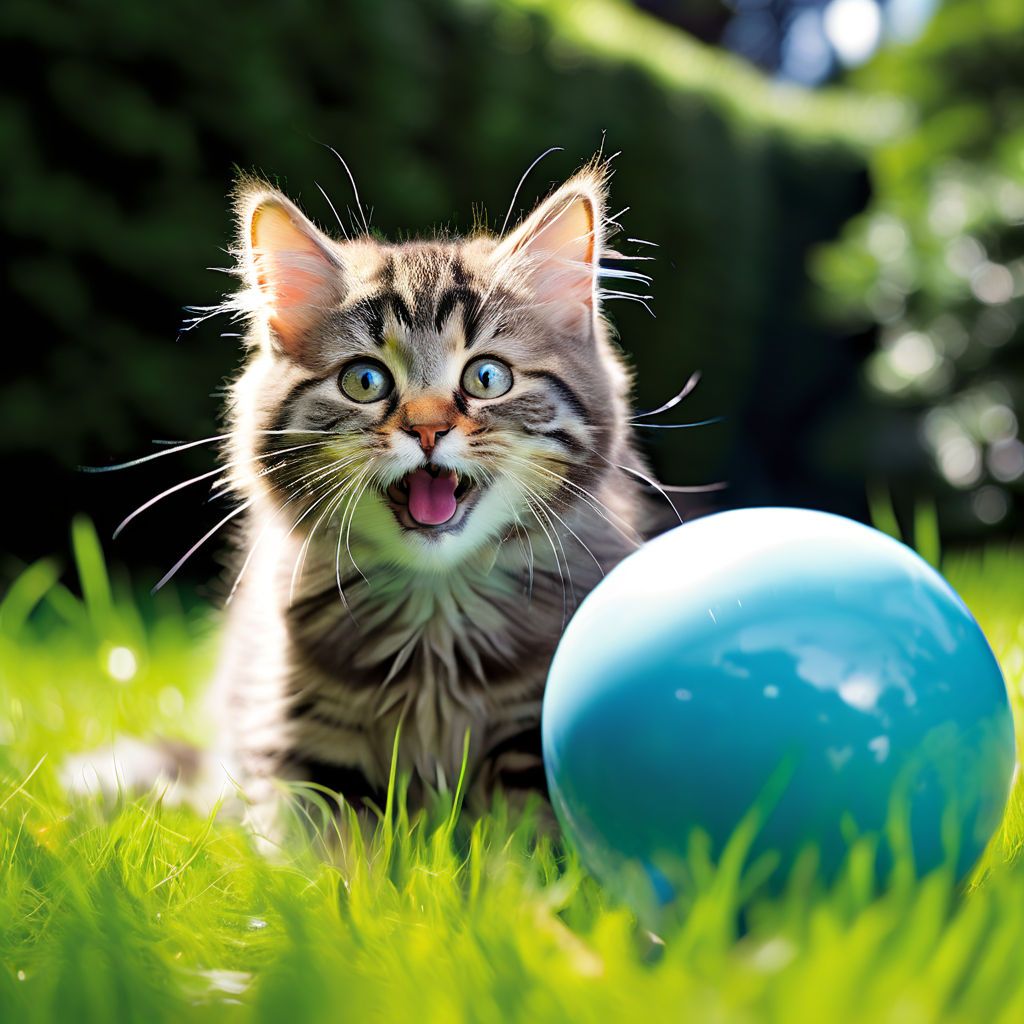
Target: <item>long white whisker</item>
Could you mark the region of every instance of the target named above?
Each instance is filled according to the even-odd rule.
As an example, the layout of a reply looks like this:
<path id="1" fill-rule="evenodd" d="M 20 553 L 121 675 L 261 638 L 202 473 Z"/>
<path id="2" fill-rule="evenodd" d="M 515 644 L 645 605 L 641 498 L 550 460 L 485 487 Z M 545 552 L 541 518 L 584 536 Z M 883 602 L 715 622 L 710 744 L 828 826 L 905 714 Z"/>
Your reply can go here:
<path id="1" fill-rule="evenodd" d="M 106 473 L 131 468 L 170 455 L 206 444 L 222 441 L 233 437 L 234 433 L 225 433 L 193 441 L 177 444 L 173 447 L 119 464 L 98 467 L 88 466 L 78 466 L 79 471 L 90 473 Z M 290 429 L 288 430 L 261 430 L 253 432 L 262 435 L 284 435 L 288 434 L 325 435 L 338 436 L 332 431 Z"/>
<path id="2" fill-rule="evenodd" d="M 349 500 L 342 518 L 339 534 L 336 562 L 336 571 L 339 593 L 341 589 L 340 570 L 340 550 L 343 533 L 347 556 L 352 565 L 367 584 L 370 584 L 368 579 L 356 562 L 351 552 L 350 541 L 351 528 L 358 506 L 359 502 L 373 479 L 376 468 L 371 460 L 353 485 L 353 495 Z M 346 516 L 348 520 L 346 527 L 345 522 Z"/>
<path id="3" fill-rule="evenodd" d="M 337 509 L 349 491 L 350 484 L 359 470 L 345 476 L 316 500 L 311 507 L 304 512 L 295 526 L 321 503 L 326 502 L 323 510 L 304 539 L 295 561 L 289 588 L 289 605 L 293 604 L 295 590 L 304 570 L 308 551 L 319 528 Z M 347 608 L 348 602 L 342 596 Z"/>
<path id="4" fill-rule="evenodd" d="M 116 539 L 127 526 L 138 516 L 165 498 L 194 484 L 225 473 L 232 468 L 250 462 L 257 460 L 263 456 L 252 456 L 244 459 L 234 460 L 213 470 L 204 473 L 179 483 L 163 491 L 149 499 L 126 517 L 113 532 L 112 539 Z M 273 454 L 279 455 L 325 444 L 327 442 L 319 441 L 303 445 L 295 446 Z M 215 491 L 214 496 L 218 496 Z"/>
<path id="5" fill-rule="evenodd" d="M 255 499 L 250 499 L 233 510 L 208 531 L 194 544 L 185 553 L 160 580 L 150 592 L 155 594 L 166 584 L 198 549 L 232 519 L 252 506 Z"/>
<path id="6" fill-rule="evenodd" d="M 254 457 L 254 459 L 269 459 L 295 451 L 319 447 L 327 447 L 329 441 L 317 441 L 309 444 L 265 453 Z M 302 460 L 287 460 L 264 468 L 255 474 L 255 479 L 261 479 L 283 469 L 293 468 L 297 463 L 302 467 Z M 231 481 L 227 480 L 217 485 L 212 489 L 210 500 L 214 500 L 233 488 Z M 323 467 L 317 466 L 310 471 L 301 475 L 293 480 L 283 483 L 286 489 L 312 476 Z M 236 463 L 228 463 L 225 468 L 230 468 L 252 459 L 240 460 Z"/>
<path id="7" fill-rule="evenodd" d="M 672 509 L 675 516 L 680 524 L 684 522 L 677 508 L 659 484 L 653 479 L 640 471 L 633 468 L 617 464 L 613 464 L 617 468 L 642 480 L 651 486 L 661 494 Z"/>
<path id="8" fill-rule="evenodd" d="M 252 559 L 271 526 L 288 506 L 303 496 L 300 492 L 289 497 L 277 508 L 263 528 L 247 554 L 233 584 L 226 603 L 230 603 L 235 594 Z M 325 467 L 318 467 L 302 475 L 292 482 L 292 486 L 312 477 L 316 477 L 313 488 L 323 480 L 329 478 L 332 473 L 346 464 L 347 459 L 343 458 Z M 307 509 L 292 525 L 284 536 L 286 540 L 311 509 Z M 322 496 L 313 503 L 313 508 L 321 500 Z M 332 493 L 330 485 L 326 494 Z"/>
<path id="9" fill-rule="evenodd" d="M 558 552 L 555 547 L 553 540 L 542 520 L 538 509 L 533 503 L 527 495 L 526 498 L 527 505 L 536 519 L 550 546 L 555 560 L 561 582 L 563 610 L 562 625 L 563 629 L 567 618 L 566 582 L 559 558 Z"/>
<path id="10" fill-rule="evenodd" d="M 603 577 L 604 573 L 603 567 L 590 548 L 566 522 L 554 510 L 553 506 L 540 495 L 525 485 L 520 478 L 519 484 L 543 506 L 548 515 L 554 516 L 591 557 Z M 567 568 L 568 570 L 568 559 L 566 559 Z M 571 584 L 571 572 L 570 574 L 570 586 Z"/>
<path id="11" fill-rule="evenodd" d="M 605 521 L 611 526 L 630 544 L 638 547 L 644 540 L 630 523 L 604 503 L 591 492 L 564 476 L 542 465 L 528 461 L 511 453 L 506 453 L 503 457 L 507 460 L 517 461 L 529 470 L 542 472 L 573 490 Z M 629 536 L 609 515 L 613 517 L 625 526 L 634 536 Z M 601 455 L 596 450 L 587 446 L 594 454 Z"/>

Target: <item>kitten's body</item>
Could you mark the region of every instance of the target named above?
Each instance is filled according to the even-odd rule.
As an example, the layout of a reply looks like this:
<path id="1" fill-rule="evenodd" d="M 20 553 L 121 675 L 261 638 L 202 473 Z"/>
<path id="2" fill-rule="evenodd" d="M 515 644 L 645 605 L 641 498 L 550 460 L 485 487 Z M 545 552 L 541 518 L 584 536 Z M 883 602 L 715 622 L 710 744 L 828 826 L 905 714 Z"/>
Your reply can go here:
<path id="1" fill-rule="evenodd" d="M 604 239 L 602 174 L 593 169 L 570 181 L 507 237 L 386 246 L 366 238 L 338 243 L 321 234 L 289 201 L 260 182 L 244 181 L 239 190 L 240 271 L 246 286 L 229 304 L 250 322 L 250 358 L 231 395 L 228 460 L 232 489 L 246 505 L 238 572 L 215 695 L 225 739 L 217 746 L 251 799 L 266 805 L 278 778 L 319 782 L 355 803 L 383 798 L 399 725 L 398 769 L 410 772 L 413 801 L 457 780 L 469 732 L 469 794 L 484 797 L 494 788 L 544 789 L 539 737 L 541 700 L 549 663 L 566 620 L 587 592 L 642 539 L 647 509 L 635 477 L 620 467 L 642 467 L 628 430 L 628 379 L 600 312 L 599 263 Z"/>

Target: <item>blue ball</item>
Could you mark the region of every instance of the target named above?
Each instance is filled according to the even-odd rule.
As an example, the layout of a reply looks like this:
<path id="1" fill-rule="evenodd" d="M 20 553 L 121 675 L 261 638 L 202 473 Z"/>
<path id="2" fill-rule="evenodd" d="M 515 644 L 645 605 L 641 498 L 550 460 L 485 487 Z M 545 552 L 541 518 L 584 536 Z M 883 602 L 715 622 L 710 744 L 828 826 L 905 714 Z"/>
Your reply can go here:
<path id="1" fill-rule="evenodd" d="M 832 875 L 847 852 L 850 830 L 882 836 L 890 809 L 902 807 L 916 866 L 920 873 L 952 861 L 962 876 L 977 859 L 1000 819 L 1015 769 L 1012 714 L 999 666 L 978 625 L 954 590 L 912 550 L 873 529 L 838 516 L 799 509 L 767 508 L 723 512 L 674 529 L 647 544 L 614 569 L 585 600 L 568 626 L 551 666 L 542 715 L 543 752 L 553 805 L 566 833 L 594 874 L 609 881 L 629 862 L 651 869 L 686 852 L 693 828 L 704 830 L 718 853 L 772 779 L 787 779 L 751 851 L 775 850 L 782 856 L 778 878 L 807 844 L 818 848 L 825 877 Z"/>

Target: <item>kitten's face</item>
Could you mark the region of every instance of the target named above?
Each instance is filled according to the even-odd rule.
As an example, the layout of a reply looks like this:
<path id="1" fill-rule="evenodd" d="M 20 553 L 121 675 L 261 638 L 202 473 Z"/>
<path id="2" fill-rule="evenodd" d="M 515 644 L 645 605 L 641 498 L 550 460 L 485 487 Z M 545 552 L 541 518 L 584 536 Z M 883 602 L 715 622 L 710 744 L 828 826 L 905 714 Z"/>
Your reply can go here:
<path id="1" fill-rule="evenodd" d="M 446 566 L 514 532 L 560 533 L 555 528 L 608 469 L 607 454 L 622 425 L 624 377 L 605 339 L 595 302 L 601 229 L 601 180 L 584 176 L 563 187 L 511 236 L 446 243 L 380 244 L 368 239 L 337 243 L 324 237 L 289 201 L 259 185 L 247 186 L 241 197 L 245 267 L 251 286 L 245 297 L 261 346 L 236 392 L 237 430 L 249 433 L 255 468 L 242 476 L 246 489 L 261 488 L 301 534 L 331 535 L 346 552 L 354 540 L 392 563 Z"/>

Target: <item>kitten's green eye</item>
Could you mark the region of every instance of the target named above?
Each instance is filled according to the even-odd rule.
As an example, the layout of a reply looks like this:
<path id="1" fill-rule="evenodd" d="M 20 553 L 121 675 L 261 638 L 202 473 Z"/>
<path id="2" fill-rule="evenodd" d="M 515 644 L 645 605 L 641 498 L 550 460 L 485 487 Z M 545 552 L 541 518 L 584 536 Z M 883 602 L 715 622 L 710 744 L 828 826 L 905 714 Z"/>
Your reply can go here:
<path id="1" fill-rule="evenodd" d="M 470 362 L 465 368 L 462 379 L 462 386 L 467 393 L 476 398 L 489 399 L 500 397 L 509 391 L 513 382 L 511 369 L 504 363 L 492 357 L 481 357 Z"/>
<path id="2" fill-rule="evenodd" d="M 386 369 L 379 363 L 369 360 L 356 360 L 343 369 L 339 378 L 339 385 L 344 395 L 357 403 L 369 403 L 379 401 L 389 394 L 393 386 L 392 380 Z"/>

